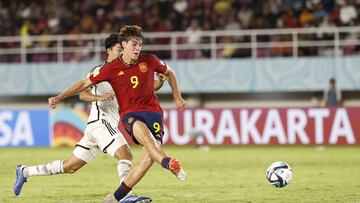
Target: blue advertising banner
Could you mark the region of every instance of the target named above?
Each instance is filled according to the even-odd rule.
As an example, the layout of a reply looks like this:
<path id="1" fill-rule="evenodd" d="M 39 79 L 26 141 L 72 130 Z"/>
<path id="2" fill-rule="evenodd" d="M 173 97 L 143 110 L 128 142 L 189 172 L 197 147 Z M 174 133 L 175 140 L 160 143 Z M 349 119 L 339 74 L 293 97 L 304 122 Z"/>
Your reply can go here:
<path id="1" fill-rule="evenodd" d="M 0 147 L 46 147 L 50 146 L 50 131 L 50 125 L 49 110 L 45 109 L 41 110 L 10 110 L 0 110 Z"/>

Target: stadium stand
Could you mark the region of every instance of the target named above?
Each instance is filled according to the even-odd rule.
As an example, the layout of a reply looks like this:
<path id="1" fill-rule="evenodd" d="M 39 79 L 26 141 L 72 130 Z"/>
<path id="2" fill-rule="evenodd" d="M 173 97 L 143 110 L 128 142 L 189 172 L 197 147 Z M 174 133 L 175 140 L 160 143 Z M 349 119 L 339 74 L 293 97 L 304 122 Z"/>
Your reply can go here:
<path id="1" fill-rule="evenodd" d="M 0 41 L 0 48 L 10 54 L 0 56 L 0 62 L 17 62 L 24 61 L 24 57 L 13 53 L 18 51 L 12 50 L 23 46 L 39 54 L 34 55 L 27 51 L 26 62 L 58 61 L 80 61 L 87 60 L 95 55 L 95 53 L 65 53 L 60 57 L 56 53 L 48 52 L 49 48 L 59 49 L 60 43 L 62 48 L 73 47 L 81 47 L 89 49 L 95 47 L 101 47 L 97 41 L 90 38 L 79 40 L 74 39 L 65 41 L 52 39 L 51 36 L 62 35 L 70 35 L 81 36 L 88 34 L 110 33 L 115 30 L 119 30 L 124 24 L 136 24 L 142 26 L 145 32 L 155 33 L 164 32 L 184 32 L 175 39 L 177 45 L 188 44 L 193 45 L 210 43 L 225 44 L 221 49 L 214 51 L 205 47 L 199 51 L 186 49 L 176 52 L 176 57 L 167 48 L 157 52 L 162 58 L 182 59 L 205 58 L 230 58 L 253 57 L 252 45 L 245 45 L 252 42 L 273 44 L 300 41 L 322 41 L 327 44 L 333 44 L 337 37 L 335 32 L 330 30 L 335 27 L 355 27 L 360 25 L 360 1 L 350 0 L 298 0 L 294 1 L 286 0 L 255 1 L 217 0 L 208 0 L 202 1 L 186 0 L 150 1 L 141 0 L 121 1 L 99 0 L 95 1 L 87 0 L 72 1 L 68 0 L 52 1 L 45 1 L 33 0 L 29 1 L 13 0 L 2 0 L 0 4 L 0 36 L 21 36 L 25 41 L 25 45 L 18 41 L 10 41 L 6 38 Z M 325 45 L 316 47 L 301 47 L 295 51 L 287 45 L 281 47 L 257 48 L 255 57 L 304 56 L 322 56 L 333 55 L 334 50 Z M 316 28 L 317 31 L 297 33 L 295 41 L 293 31 L 281 34 L 269 33 L 261 36 L 258 31 L 255 37 L 249 33 L 236 36 L 235 31 L 273 29 L 299 29 L 304 30 Z M 341 55 L 357 55 L 360 51 L 360 45 L 355 43 L 348 43 L 341 48 Z M 167 34 L 148 39 L 145 44 L 162 45 L 169 44 L 173 39 Z M 349 41 L 359 39 L 358 30 L 352 31 L 346 30 L 338 36 L 338 40 Z M 206 34 L 207 31 L 223 31 L 234 32 L 234 35 L 223 35 L 212 39 L 210 34 Z M 37 36 L 36 41 L 33 40 L 32 36 Z M 234 43 L 239 45 L 234 47 Z"/>
<path id="2" fill-rule="evenodd" d="M 142 0 L 122 1 L 99 0 L 95 1 L 88 0 L 70 1 L 72 0 L 49 1 L 33 0 L 29 1 L 13 0 L 3 0 L 0 4 L 0 18 L 4 21 L 0 35 L 11 36 L 28 33 L 32 35 L 81 33 L 107 33 L 117 29 L 126 24 L 137 24 L 149 32 L 168 31 L 203 30 L 220 30 L 227 29 L 231 30 L 244 29 L 283 28 L 316 27 L 339 26 L 357 26 L 360 22 L 359 16 L 360 2 L 352 0 L 294 0 L 274 0 L 257 2 L 248 0 L 243 1 L 227 0 L 207 0 L 203 1 L 187 0 L 149 1 Z"/>

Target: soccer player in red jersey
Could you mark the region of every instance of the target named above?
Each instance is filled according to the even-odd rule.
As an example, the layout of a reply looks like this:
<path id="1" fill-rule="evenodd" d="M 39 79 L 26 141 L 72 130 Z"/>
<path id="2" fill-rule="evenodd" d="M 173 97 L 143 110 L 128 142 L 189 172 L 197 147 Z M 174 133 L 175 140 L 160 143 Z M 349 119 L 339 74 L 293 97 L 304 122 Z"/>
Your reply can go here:
<path id="1" fill-rule="evenodd" d="M 82 101 L 92 102 L 91 109 L 86 129 L 82 138 L 76 145 L 75 149 L 70 157 L 66 160 L 57 160 L 44 164 L 31 166 L 19 165 L 16 168 L 16 181 L 14 185 L 14 189 L 15 195 L 20 195 L 22 188 L 28 177 L 53 175 L 67 173 L 74 173 L 93 159 L 102 151 L 110 155 L 119 160 L 117 167 L 120 180 L 122 182 L 130 169 L 132 164 L 132 153 L 122 133 L 118 131 L 117 127 L 120 120 L 118 109 L 119 109 L 117 100 L 113 98 L 113 90 L 108 82 L 104 81 L 95 85 L 91 89 L 83 90 L 79 95 Z M 119 40 L 118 33 L 112 33 L 105 40 L 105 48 L 107 55 L 106 62 L 96 66 L 90 71 L 89 76 L 94 71 L 102 68 L 103 65 L 119 57 L 122 50 Z M 130 199 L 134 202 L 150 202 L 152 198 L 134 195 L 129 193 L 122 201 Z M 157 74 L 158 79 L 154 81 L 154 90 L 156 91 L 162 87 L 163 83 L 167 78 L 161 74 Z"/>
<path id="2" fill-rule="evenodd" d="M 176 159 L 169 157 L 161 148 L 163 134 L 162 121 L 162 116 L 163 112 L 153 90 L 154 76 L 155 71 L 166 75 L 173 94 L 174 100 L 179 110 L 185 110 L 186 102 L 182 97 L 178 86 L 176 76 L 173 70 L 154 55 L 150 55 L 140 54 L 142 46 L 143 37 L 141 28 L 137 26 L 124 26 L 120 32 L 120 40 L 123 52 L 119 58 L 105 65 L 99 71 L 95 72 L 87 79 L 78 81 L 62 93 L 54 97 L 49 98 L 49 105 L 53 108 L 63 99 L 75 94 L 80 91 L 98 83 L 104 81 L 109 82 L 113 89 L 119 104 L 121 117 L 125 128 L 133 138 L 135 142 L 143 146 L 143 150 L 140 163 L 132 168 L 129 173 L 114 194 L 108 195 L 105 202 L 116 202 L 123 198 L 141 179 L 152 165 L 154 161 L 160 164 L 164 168 L 169 170 L 181 180 L 185 180 L 187 176 Z"/>

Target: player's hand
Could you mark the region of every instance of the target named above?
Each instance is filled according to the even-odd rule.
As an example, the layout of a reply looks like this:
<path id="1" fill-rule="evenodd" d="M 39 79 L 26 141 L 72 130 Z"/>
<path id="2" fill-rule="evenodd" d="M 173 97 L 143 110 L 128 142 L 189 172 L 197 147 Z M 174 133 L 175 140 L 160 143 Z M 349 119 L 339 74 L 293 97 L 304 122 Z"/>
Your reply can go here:
<path id="1" fill-rule="evenodd" d="M 48 98 L 48 102 L 49 106 L 53 109 L 55 109 L 57 104 L 61 101 L 55 96 L 56 97 L 52 97 Z"/>
<path id="2" fill-rule="evenodd" d="M 166 81 L 167 80 L 167 76 L 163 74 L 159 73 L 156 73 L 158 79 L 162 82 Z"/>
<path id="3" fill-rule="evenodd" d="M 186 108 L 187 102 L 182 98 L 178 98 L 180 99 L 176 99 L 175 102 L 178 109 L 182 111 Z"/>
<path id="4" fill-rule="evenodd" d="M 113 100 L 114 96 L 112 93 L 105 93 L 99 100 L 99 101 L 103 101 L 108 99 L 109 100 Z"/>

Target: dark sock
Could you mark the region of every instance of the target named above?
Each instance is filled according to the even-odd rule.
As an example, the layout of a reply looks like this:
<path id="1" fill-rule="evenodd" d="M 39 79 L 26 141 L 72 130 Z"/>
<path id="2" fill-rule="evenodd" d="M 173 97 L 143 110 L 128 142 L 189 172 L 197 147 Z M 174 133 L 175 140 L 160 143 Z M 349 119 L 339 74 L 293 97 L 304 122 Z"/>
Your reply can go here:
<path id="1" fill-rule="evenodd" d="M 114 195 L 116 200 L 120 201 L 123 198 L 133 189 L 127 186 L 126 185 L 124 182 L 122 182 L 118 189 L 115 191 Z"/>
<path id="2" fill-rule="evenodd" d="M 169 169 L 169 163 L 171 159 L 170 157 L 166 157 L 162 159 L 161 164 L 163 168 L 168 169 Z"/>

